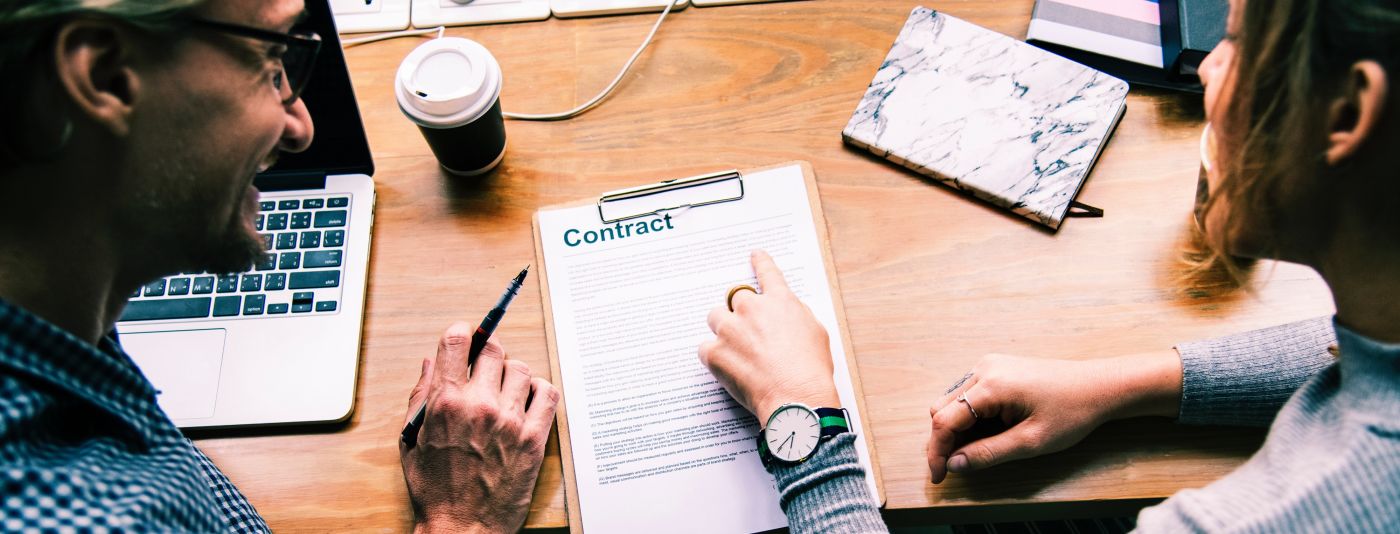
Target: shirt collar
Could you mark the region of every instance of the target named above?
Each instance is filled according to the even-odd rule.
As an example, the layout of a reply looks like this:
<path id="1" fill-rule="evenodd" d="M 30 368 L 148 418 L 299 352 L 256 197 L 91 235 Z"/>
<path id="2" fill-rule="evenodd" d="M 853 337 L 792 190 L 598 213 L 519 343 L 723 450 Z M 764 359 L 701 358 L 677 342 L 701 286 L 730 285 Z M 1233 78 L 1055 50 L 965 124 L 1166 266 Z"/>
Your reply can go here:
<path id="1" fill-rule="evenodd" d="M 155 442 L 159 422 L 169 420 L 156 404 L 156 391 L 136 365 L 118 344 L 114 333 L 104 338 L 95 346 L 27 311 L 0 298 L 0 366 L 49 384 L 89 403 L 98 409 L 112 415 L 148 445 Z"/>
<path id="2" fill-rule="evenodd" d="M 1334 319 L 1334 323 L 1340 355 L 1339 364 L 1344 384 L 1349 389 L 1354 387 L 1367 396 L 1383 399 L 1393 399 L 1400 398 L 1400 344 L 1385 343 L 1368 338 L 1348 329 Z"/>

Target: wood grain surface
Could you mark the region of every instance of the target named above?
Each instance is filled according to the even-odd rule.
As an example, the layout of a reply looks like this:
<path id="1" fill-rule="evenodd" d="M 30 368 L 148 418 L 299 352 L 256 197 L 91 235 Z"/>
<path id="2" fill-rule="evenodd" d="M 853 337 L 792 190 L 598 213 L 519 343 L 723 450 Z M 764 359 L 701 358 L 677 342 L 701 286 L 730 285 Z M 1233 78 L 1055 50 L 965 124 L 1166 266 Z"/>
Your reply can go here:
<path id="1" fill-rule="evenodd" d="M 404 531 L 412 524 L 395 443 L 421 363 L 450 321 L 478 321 L 516 270 L 533 260 L 531 217 L 535 209 L 623 187 L 717 170 L 807 159 L 815 169 L 867 404 L 893 520 L 948 522 L 1125 512 L 1184 488 L 1203 486 L 1236 466 L 1261 443 L 1259 431 L 1181 427 L 1165 420 L 1127 421 L 1106 426 L 1068 451 L 930 485 L 924 453 L 931 401 L 984 354 L 996 352 L 1048 357 L 1095 358 L 1171 347 L 1173 343 L 1331 313 L 1330 294 L 1310 270 L 1264 263 L 1255 292 L 1223 295 L 1187 293 L 1174 280 L 1195 189 L 1202 111 L 1198 96 L 1133 89 L 1124 118 L 1079 198 L 1106 211 L 1103 219 L 1072 219 L 1056 234 L 843 145 L 839 134 L 914 4 L 890 1 L 815 0 L 683 10 L 672 14 L 618 91 L 600 107 L 570 122 L 507 122 L 509 150 L 498 172 L 467 180 L 442 173 L 419 133 L 395 106 L 391 83 L 399 61 L 422 40 L 409 38 L 350 48 L 346 53 L 375 158 L 378 198 L 356 413 L 339 427 L 249 431 L 200 436 L 198 444 L 219 464 L 277 531 Z M 647 14 L 448 29 L 448 34 L 478 40 L 494 53 L 504 70 L 503 107 L 514 112 L 559 112 L 589 98 L 610 80 L 656 19 Z M 538 375 L 549 376 L 539 286 L 528 282 L 497 333 L 513 357 L 528 362 Z M 1033 0 L 927 1 L 925 5 L 1014 37 L 1024 38 Z M 567 525 L 557 441 L 552 439 L 526 526 L 561 527 Z"/>

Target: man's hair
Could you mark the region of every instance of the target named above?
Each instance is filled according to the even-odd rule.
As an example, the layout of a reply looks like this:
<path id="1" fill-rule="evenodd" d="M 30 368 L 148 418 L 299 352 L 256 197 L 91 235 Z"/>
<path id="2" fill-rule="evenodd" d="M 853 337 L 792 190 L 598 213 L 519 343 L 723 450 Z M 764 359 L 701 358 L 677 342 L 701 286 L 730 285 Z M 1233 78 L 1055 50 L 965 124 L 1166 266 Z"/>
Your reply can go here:
<path id="1" fill-rule="evenodd" d="M 52 59 L 47 53 L 57 30 L 63 23 L 76 17 L 101 17 L 119 21 L 136 28 L 154 32 L 172 31 L 179 17 L 206 0 L 0 0 L 0 89 L 0 174 L 19 165 L 43 159 L 53 145 L 63 143 L 67 139 L 34 139 L 35 126 L 42 121 L 53 121 L 57 110 L 34 109 L 30 96 L 36 82 L 52 76 Z M 65 117 L 57 120 L 67 121 L 72 119 Z"/>
<path id="2" fill-rule="evenodd" d="M 1271 255 L 1281 251 L 1275 233 L 1291 215 L 1279 203 L 1280 192 L 1294 177 L 1331 176 L 1322 187 L 1333 188 L 1347 180 L 1365 180 L 1366 198 L 1328 198 L 1329 202 L 1343 201 L 1349 205 L 1316 205 L 1321 220 L 1329 220 L 1342 210 L 1358 211 L 1379 231 L 1391 232 L 1397 228 L 1396 211 L 1400 211 L 1400 187 L 1387 177 L 1382 180 L 1358 176 L 1347 165 L 1331 169 L 1325 160 L 1329 109 L 1326 103 L 1337 97 L 1349 80 L 1348 72 L 1358 61 L 1373 60 L 1383 66 L 1392 86 L 1400 77 L 1400 0 L 1250 0 L 1244 3 L 1234 62 L 1228 69 L 1236 84 L 1228 109 L 1223 110 L 1235 130 L 1234 153 L 1222 155 L 1219 189 L 1210 191 L 1206 211 L 1220 201 L 1230 205 L 1220 236 L 1226 236 L 1245 219 L 1269 225 L 1263 245 Z M 1226 243 L 1205 243 L 1211 247 L 1206 263 L 1217 263 L 1236 276 L 1242 274 Z M 1376 135 L 1382 140 L 1397 128 L 1396 94 L 1393 90 Z M 1386 150 L 1373 144 L 1368 150 Z"/>

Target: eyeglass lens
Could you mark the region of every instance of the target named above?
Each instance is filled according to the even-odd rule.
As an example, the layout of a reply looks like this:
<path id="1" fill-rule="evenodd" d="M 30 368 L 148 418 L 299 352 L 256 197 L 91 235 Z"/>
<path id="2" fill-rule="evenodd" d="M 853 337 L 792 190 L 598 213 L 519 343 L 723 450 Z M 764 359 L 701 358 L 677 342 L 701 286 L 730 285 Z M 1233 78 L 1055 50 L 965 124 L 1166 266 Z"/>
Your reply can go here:
<path id="1" fill-rule="evenodd" d="M 283 95 L 289 103 L 298 98 L 309 80 L 316 56 L 319 51 L 320 41 L 311 36 L 297 36 L 297 39 L 290 43 L 288 48 L 282 58 L 282 63 L 284 71 L 283 90 Z"/>

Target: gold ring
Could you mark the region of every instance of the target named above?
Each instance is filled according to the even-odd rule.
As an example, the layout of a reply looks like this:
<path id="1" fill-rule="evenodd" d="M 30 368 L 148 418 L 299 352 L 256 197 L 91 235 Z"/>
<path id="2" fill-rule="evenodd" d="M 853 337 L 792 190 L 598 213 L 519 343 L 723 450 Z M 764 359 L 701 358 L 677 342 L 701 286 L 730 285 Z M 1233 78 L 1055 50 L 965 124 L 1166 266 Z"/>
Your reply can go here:
<path id="1" fill-rule="evenodd" d="M 729 290 L 726 300 L 729 311 L 733 312 L 734 308 L 732 300 L 738 292 L 746 290 L 752 292 L 757 295 L 759 293 L 757 289 L 748 285 L 738 285 Z"/>

